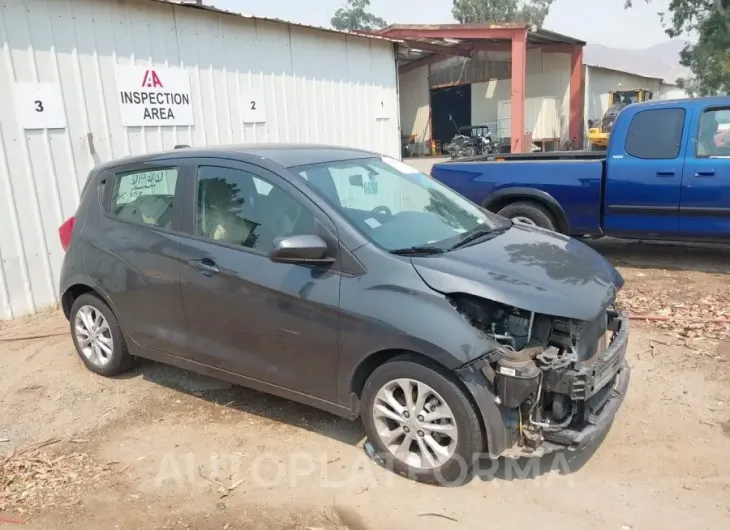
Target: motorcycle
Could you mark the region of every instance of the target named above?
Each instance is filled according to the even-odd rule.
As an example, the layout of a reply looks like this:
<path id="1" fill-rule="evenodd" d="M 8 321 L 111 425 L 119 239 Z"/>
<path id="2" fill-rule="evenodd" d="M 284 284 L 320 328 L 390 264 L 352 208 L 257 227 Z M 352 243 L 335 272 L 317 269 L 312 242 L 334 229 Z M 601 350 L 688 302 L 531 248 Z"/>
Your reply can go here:
<path id="1" fill-rule="evenodd" d="M 493 154 L 497 152 L 497 148 L 492 138 L 488 125 L 476 125 L 472 126 L 457 127 L 457 133 L 452 140 L 447 146 L 447 151 L 452 159 L 474 157 L 472 156 Z"/>

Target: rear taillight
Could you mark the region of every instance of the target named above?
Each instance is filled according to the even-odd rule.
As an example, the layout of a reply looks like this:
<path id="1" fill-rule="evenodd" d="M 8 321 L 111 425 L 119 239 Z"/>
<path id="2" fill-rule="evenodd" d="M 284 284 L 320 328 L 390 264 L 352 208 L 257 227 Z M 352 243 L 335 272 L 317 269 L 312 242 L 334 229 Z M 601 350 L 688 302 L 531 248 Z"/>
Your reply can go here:
<path id="1" fill-rule="evenodd" d="M 59 228 L 59 235 L 61 244 L 64 251 L 67 250 L 71 242 L 72 233 L 74 228 L 75 221 L 75 217 L 72 216 L 63 223 Z"/>

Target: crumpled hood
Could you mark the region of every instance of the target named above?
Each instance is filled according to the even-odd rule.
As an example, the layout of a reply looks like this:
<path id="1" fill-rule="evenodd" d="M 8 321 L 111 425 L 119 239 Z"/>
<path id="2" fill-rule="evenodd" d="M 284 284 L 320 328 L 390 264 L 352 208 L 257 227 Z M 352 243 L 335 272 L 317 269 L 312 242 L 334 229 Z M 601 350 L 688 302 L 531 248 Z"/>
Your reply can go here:
<path id="1" fill-rule="evenodd" d="M 440 255 L 412 258 L 412 264 L 428 286 L 444 294 L 465 293 L 538 313 L 587 321 L 594 320 L 615 298 L 616 291 L 622 287 L 624 282 L 619 272 L 600 254 L 577 240 L 536 227 L 516 224 L 507 230 L 485 241 Z"/>

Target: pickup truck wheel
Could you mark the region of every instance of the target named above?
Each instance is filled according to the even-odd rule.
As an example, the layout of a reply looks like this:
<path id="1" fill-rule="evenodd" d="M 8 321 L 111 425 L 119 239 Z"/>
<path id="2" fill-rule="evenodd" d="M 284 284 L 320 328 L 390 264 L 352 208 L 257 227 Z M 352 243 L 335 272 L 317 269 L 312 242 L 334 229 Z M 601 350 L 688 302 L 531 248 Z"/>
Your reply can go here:
<path id="1" fill-rule="evenodd" d="M 543 207 L 537 204 L 528 202 L 516 202 L 507 205 L 498 212 L 498 215 L 505 217 L 513 221 L 529 225 L 536 226 L 556 232 L 556 224 L 551 214 Z"/>
<path id="2" fill-rule="evenodd" d="M 475 459 L 484 448 L 483 433 L 477 410 L 452 374 L 413 356 L 406 355 L 394 359 L 378 367 L 367 380 L 362 395 L 362 420 L 367 436 L 375 451 L 388 468 L 399 474 L 421 482 L 453 485 L 465 481 Z"/>

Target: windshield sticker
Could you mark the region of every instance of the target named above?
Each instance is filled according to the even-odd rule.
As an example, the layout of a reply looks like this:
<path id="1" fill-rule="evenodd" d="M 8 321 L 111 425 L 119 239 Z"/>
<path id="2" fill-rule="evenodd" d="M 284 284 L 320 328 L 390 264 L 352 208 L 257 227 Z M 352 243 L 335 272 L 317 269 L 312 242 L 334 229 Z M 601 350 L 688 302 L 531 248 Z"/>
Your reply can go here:
<path id="1" fill-rule="evenodd" d="M 373 218 L 369 218 L 364 221 L 364 222 L 370 226 L 372 228 L 376 228 L 380 226 L 382 224 L 375 219 Z"/>
<path id="2" fill-rule="evenodd" d="M 405 174 L 421 174 L 420 171 L 396 159 L 390 158 L 391 157 L 382 156 L 382 161 L 389 165 L 398 171 Z"/>

